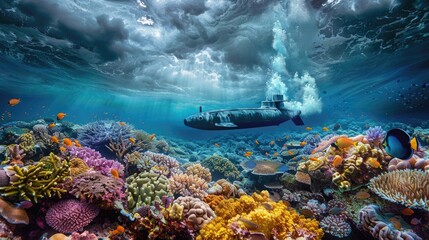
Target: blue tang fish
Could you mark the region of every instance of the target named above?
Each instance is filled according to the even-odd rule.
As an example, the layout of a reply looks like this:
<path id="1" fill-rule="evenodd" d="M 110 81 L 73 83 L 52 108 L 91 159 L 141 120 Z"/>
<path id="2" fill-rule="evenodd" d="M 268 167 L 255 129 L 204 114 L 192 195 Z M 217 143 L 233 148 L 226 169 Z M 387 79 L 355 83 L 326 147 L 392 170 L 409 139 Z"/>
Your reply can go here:
<path id="1" fill-rule="evenodd" d="M 411 138 L 405 131 L 401 129 L 396 128 L 388 131 L 385 138 L 383 142 L 383 146 L 385 150 L 390 156 L 404 160 L 410 159 L 418 148 L 418 142 L 415 137 Z"/>

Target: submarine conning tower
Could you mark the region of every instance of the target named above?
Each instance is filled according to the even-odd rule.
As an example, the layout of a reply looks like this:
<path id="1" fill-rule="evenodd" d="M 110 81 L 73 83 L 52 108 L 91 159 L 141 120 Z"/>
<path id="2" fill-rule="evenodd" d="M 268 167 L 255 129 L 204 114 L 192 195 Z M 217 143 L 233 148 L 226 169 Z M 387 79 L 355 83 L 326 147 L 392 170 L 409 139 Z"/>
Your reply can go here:
<path id="1" fill-rule="evenodd" d="M 284 101 L 284 96 L 281 94 L 276 94 L 272 96 L 272 100 L 268 100 L 268 99 L 264 101 L 261 101 L 261 108 L 272 108 L 283 109 L 285 108 L 283 103 Z"/>

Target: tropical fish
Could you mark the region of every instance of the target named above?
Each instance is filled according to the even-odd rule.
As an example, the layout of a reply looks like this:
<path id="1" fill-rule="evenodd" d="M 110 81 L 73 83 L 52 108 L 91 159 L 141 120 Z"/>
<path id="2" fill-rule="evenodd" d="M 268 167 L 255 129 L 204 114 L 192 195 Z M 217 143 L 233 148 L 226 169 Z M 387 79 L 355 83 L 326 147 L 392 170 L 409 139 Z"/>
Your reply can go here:
<path id="1" fill-rule="evenodd" d="M 55 136 L 51 136 L 50 141 L 54 143 L 59 143 L 59 141 L 57 137 Z"/>
<path id="2" fill-rule="evenodd" d="M 240 221 L 245 225 L 248 230 L 255 230 L 259 229 L 259 225 L 256 223 L 250 220 L 242 218 L 239 218 L 238 221 Z"/>
<path id="3" fill-rule="evenodd" d="M 304 146 L 308 143 L 304 141 L 303 141 L 301 143 L 300 141 L 300 146 Z"/>
<path id="4" fill-rule="evenodd" d="M 377 159 L 378 158 L 370 157 L 367 159 L 367 163 L 373 168 L 382 168 L 381 164 L 380 163 Z"/>
<path id="5" fill-rule="evenodd" d="M 64 138 L 63 143 L 67 146 L 73 146 L 73 144 L 70 138 Z"/>
<path id="6" fill-rule="evenodd" d="M 355 145 L 355 143 L 352 139 L 345 137 L 339 137 L 335 143 L 332 143 L 332 147 L 333 146 L 339 149 L 347 149 L 354 145 Z"/>
<path id="7" fill-rule="evenodd" d="M 275 157 L 279 156 L 278 155 L 278 152 L 276 152 L 272 155 Z"/>
<path id="8" fill-rule="evenodd" d="M 255 140 L 255 144 L 259 145 L 260 144 L 258 140 Z"/>
<path id="9" fill-rule="evenodd" d="M 305 129 L 309 131 L 313 130 L 312 129 L 311 127 L 306 127 Z"/>
<path id="10" fill-rule="evenodd" d="M 356 196 L 357 199 L 362 200 L 367 199 L 371 196 L 370 195 L 368 192 L 362 191 L 358 191 L 360 192 L 357 192 L 355 196 Z"/>
<path id="11" fill-rule="evenodd" d="M 126 123 L 122 121 L 118 123 L 120 124 L 118 125 L 125 126 L 126 126 Z"/>
<path id="12" fill-rule="evenodd" d="M 328 131 L 329 129 L 329 128 L 325 126 L 325 127 L 322 128 L 323 131 Z"/>
<path id="13" fill-rule="evenodd" d="M 8 102 L 8 103 L 10 106 L 14 106 L 20 103 L 20 99 L 18 98 L 11 98 Z"/>
<path id="14" fill-rule="evenodd" d="M 48 125 L 48 129 L 51 129 L 55 127 L 55 123 L 53 122 Z"/>
<path id="15" fill-rule="evenodd" d="M 343 159 L 340 155 L 336 155 L 334 158 L 332 163 L 333 167 L 337 168 L 337 167 L 341 166 L 342 162 L 343 164 Z"/>
<path id="16" fill-rule="evenodd" d="M 128 137 L 129 142 L 132 142 L 130 143 L 135 144 L 136 141 L 135 138 L 130 137 L 129 139 Z"/>
<path id="17" fill-rule="evenodd" d="M 419 144 L 416 137 L 411 138 L 405 131 L 401 129 L 396 128 L 388 131 L 385 138 L 383 142 L 383 146 L 387 154 L 393 157 L 400 158 L 398 159 L 406 160 L 410 159 L 418 148 Z"/>
<path id="18" fill-rule="evenodd" d="M 269 156 L 268 152 L 265 152 L 265 156 Z"/>
<path id="19" fill-rule="evenodd" d="M 109 234 L 112 235 L 119 235 L 124 233 L 125 231 L 124 227 L 120 225 L 118 225 L 116 229 L 109 231 Z"/>
<path id="20" fill-rule="evenodd" d="M 119 173 L 117 169 L 112 168 L 111 171 L 112 176 L 116 179 L 120 178 L 119 177 Z"/>
<path id="21" fill-rule="evenodd" d="M 153 134 L 149 137 L 150 141 L 151 141 L 155 138 L 155 134 Z"/>
<path id="22" fill-rule="evenodd" d="M 220 147 L 221 146 L 217 143 L 214 143 L 215 148 L 216 147 Z"/>
<path id="23" fill-rule="evenodd" d="M 309 159 L 312 161 L 318 161 L 318 158 L 316 157 L 310 157 Z"/>
<path id="24" fill-rule="evenodd" d="M 406 216 L 410 216 L 414 214 L 414 211 L 410 208 L 405 208 L 400 211 L 401 213 L 402 214 Z"/>
<path id="25" fill-rule="evenodd" d="M 314 214 L 312 210 L 305 208 L 306 209 L 302 209 L 300 210 L 300 214 L 304 215 L 306 218 L 313 218 L 314 216 Z"/>
<path id="26" fill-rule="evenodd" d="M 395 217 L 390 218 L 389 220 L 397 230 L 401 230 L 402 229 L 402 225 L 399 219 Z"/>
<path id="27" fill-rule="evenodd" d="M 269 145 L 272 146 L 276 143 L 275 142 L 273 139 L 272 141 L 270 141 Z"/>
<path id="28" fill-rule="evenodd" d="M 66 150 L 67 149 L 63 146 L 62 146 L 58 149 L 62 152 L 65 152 Z"/>
<path id="29" fill-rule="evenodd" d="M 265 202 L 261 204 L 262 206 L 268 210 L 272 210 L 273 208 L 273 206 L 267 202 Z"/>
<path id="30" fill-rule="evenodd" d="M 342 126 L 338 123 L 336 123 L 333 127 L 333 131 L 336 131 Z"/>
<path id="31" fill-rule="evenodd" d="M 61 120 L 66 116 L 68 115 L 66 114 L 61 112 L 57 114 L 57 120 Z"/>
<path id="32" fill-rule="evenodd" d="M 244 153 L 245 158 L 246 157 L 250 157 L 253 153 L 254 152 L 248 151 Z"/>

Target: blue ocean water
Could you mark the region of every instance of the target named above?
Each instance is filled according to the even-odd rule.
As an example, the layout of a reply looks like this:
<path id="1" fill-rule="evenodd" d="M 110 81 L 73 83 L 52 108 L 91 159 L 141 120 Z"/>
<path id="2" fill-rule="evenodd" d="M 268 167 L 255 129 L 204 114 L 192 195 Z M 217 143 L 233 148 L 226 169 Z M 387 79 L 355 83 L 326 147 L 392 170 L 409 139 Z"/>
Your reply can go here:
<path id="1" fill-rule="evenodd" d="M 100 120 L 112 120 L 176 141 L 195 142 L 210 150 L 197 152 L 206 157 L 212 153 L 225 154 L 233 152 L 235 158 L 243 155 L 239 145 L 229 148 L 212 149 L 214 144 L 222 141 L 229 142 L 242 137 L 246 143 L 262 138 L 267 144 L 276 137 L 294 134 L 298 143 L 309 133 L 325 135 L 334 133 L 321 130 L 326 125 L 331 131 L 336 123 L 341 123 L 340 134 L 365 134 L 366 124 L 388 126 L 400 123 L 415 128 L 429 128 L 429 4 L 422 0 L 309 0 L 209 1 L 187 0 L 82 0 L 66 1 L 44 0 L 13 0 L 0 2 L 0 126 L 17 121 L 30 122 L 39 119 L 55 120 L 59 111 L 68 114 L 63 120 L 81 125 Z M 299 110 L 305 126 L 295 126 L 290 120 L 277 126 L 227 131 L 206 131 L 190 128 L 182 124 L 185 117 L 198 113 L 200 105 L 204 111 L 223 109 L 259 107 L 261 102 L 274 94 L 284 94 L 290 109 Z M 19 97 L 21 103 L 9 107 L 8 100 Z M 261 150 L 256 156 L 263 157 L 265 151 Z M 272 156 L 276 151 L 266 151 Z M 206 146 L 199 141 L 207 141 Z"/>

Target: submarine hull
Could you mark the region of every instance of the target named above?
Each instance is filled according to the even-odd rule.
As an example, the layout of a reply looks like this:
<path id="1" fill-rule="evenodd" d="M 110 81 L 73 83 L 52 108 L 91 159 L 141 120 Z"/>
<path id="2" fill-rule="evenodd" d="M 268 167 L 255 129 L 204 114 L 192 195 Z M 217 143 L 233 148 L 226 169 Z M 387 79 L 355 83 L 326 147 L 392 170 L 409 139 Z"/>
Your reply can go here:
<path id="1" fill-rule="evenodd" d="M 280 110 L 277 108 L 238 108 L 240 109 L 219 110 L 204 112 L 190 116 L 184 120 L 184 124 L 187 126 L 199 129 L 208 130 L 228 130 L 250 128 L 278 125 L 291 119 L 290 111 L 284 110 Z M 302 121 L 298 116 L 299 120 Z"/>

